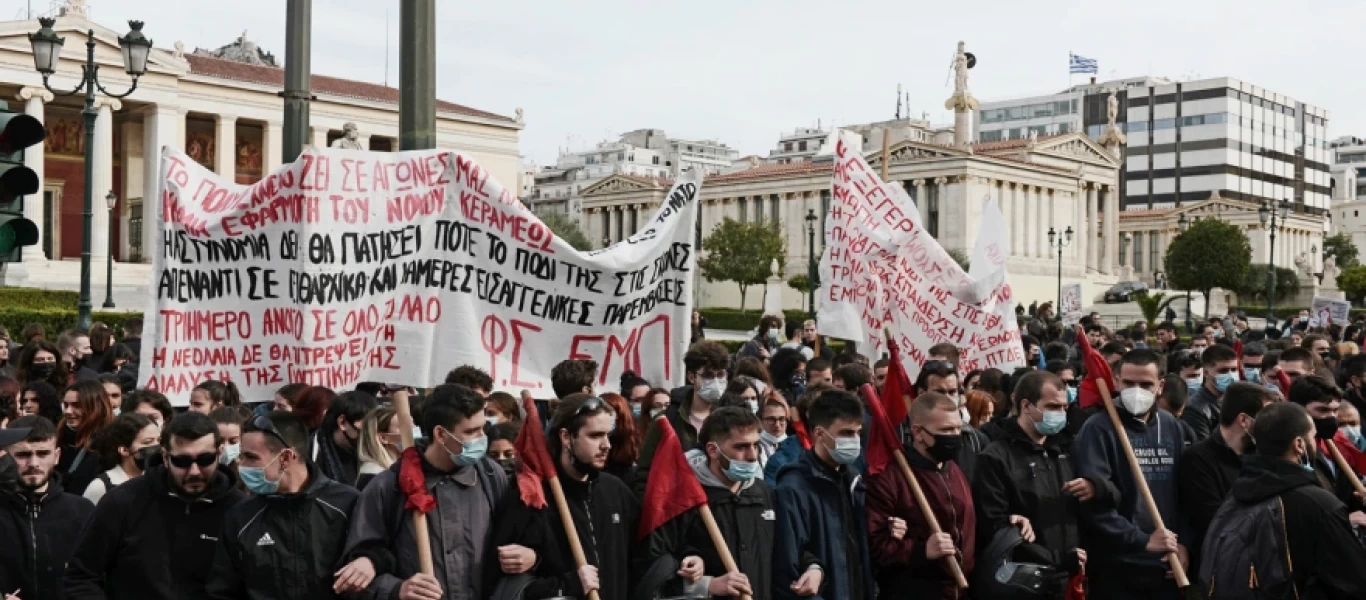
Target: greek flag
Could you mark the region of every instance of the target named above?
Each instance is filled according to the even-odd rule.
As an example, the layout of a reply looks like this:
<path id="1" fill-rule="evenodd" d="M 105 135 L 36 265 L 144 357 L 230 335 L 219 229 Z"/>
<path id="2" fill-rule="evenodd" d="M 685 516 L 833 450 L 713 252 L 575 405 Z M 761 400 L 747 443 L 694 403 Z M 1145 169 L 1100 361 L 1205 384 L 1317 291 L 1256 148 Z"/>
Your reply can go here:
<path id="1" fill-rule="evenodd" d="M 1069 53 L 1069 65 L 1070 73 L 1074 74 L 1083 73 L 1098 74 L 1098 62 L 1096 59 L 1088 58 L 1075 54 Z"/>

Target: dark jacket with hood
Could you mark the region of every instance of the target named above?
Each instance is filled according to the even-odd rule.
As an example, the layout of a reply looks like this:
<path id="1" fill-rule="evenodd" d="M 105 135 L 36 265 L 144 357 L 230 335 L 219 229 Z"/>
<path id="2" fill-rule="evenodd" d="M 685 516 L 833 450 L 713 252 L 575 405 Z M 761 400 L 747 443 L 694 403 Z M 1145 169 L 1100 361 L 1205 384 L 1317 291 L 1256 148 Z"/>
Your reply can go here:
<path id="1" fill-rule="evenodd" d="M 747 576 L 754 593 L 753 600 L 771 600 L 771 589 L 775 515 L 771 488 L 761 479 L 754 479 L 742 485 L 738 493 L 733 491 L 709 470 L 706 454 L 695 449 L 687 453 L 687 459 L 708 497 L 708 504 L 739 570 Z M 667 597 L 681 596 L 704 597 L 712 579 L 727 573 L 698 511 L 693 510 L 673 519 L 651 532 L 634 558 L 635 571 L 642 574 L 660 557 L 668 555 L 679 561 L 689 556 L 702 557 L 704 564 L 704 575 L 697 583 L 689 585 L 675 575 L 661 587 L 661 595 Z"/>
<path id="2" fill-rule="evenodd" d="M 1192 539 L 1184 543 L 1191 552 L 1194 566 L 1207 531 L 1214 517 L 1227 498 L 1242 468 L 1242 457 L 1227 444 L 1220 430 L 1216 428 L 1208 438 L 1188 448 L 1178 462 L 1177 474 L 1180 502 L 1189 524 Z"/>
<path id="3" fill-rule="evenodd" d="M 31 493 L 22 488 L 0 492 L 0 535 L 5 551 L 0 553 L 0 594 L 14 594 L 25 600 L 60 600 L 66 597 L 63 576 L 67 562 L 75 551 L 81 529 L 94 509 L 91 502 L 80 496 L 63 492 L 59 473 L 53 473 L 45 493 Z"/>
<path id="4" fill-rule="evenodd" d="M 102 471 L 99 464 L 99 456 L 92 450 L 75 446 L 76 436 L 75 431 L 65 426 L 58 426 L 58 443 L 61 453 L 55 471 L 60 474 L 64 490 L 76 494 L 82 494 L 89 484 L 97 478 Z"/>
<path id="5" fill-rule="evenodd" d="M 979 458 L 977 478 L 973 482 L 973 501 L 976 508 L 979 542 L 988 544 L 996 531 L 1009 526 L 1009 516 L 1019 515 L 1029 519 L 1038 544 L 1052 552 L 1056 561 L 1080 545 L 1079 521 L 1080 507 L 1076 498 L 1062 491 L 1063 484 L 1076 478 L 1067 452 L 1071 437 L 1065 430 L 1056 435 L 1047 437 L 1042 445 L 1036 444 L 1014 419 L 1000 423 L 1006 438 L 989 445 Z"/>
<path id="6" fill-rule="evenodd" d="M 222 600 L 308 600 L 337 598 L 332 590 L 335 572 L 340 568 L 351 513 L 360 494 L 355 489 L 328 479 L 309 463 L 307 485 L 300 493 L 253 496 L 235 506 L 226 515 L 207 588 L 210 597 Z"/>
<path id="7" fill-rule="evenodd" d="M 821 589 L 814 598 L 832 600 L 873 600 L 875 589 L 869 557 L 865 508 L 865 488 L 861 476 L 851 466 L 836 470 L 825 464 L 811 451 L 806 451 L 796 461 L 781 468 L 774 484 L 774 502 L 776 515 L 772 590 L 775 598 L 796 600 L 790 587 L 814 564 L 823 570 Z"/>
<path id="8" fill-rule="evenodd" d="M 599 472 L 582 481 L 569 477 L 557 466 L 560 483 L 588 564 L 598 567 L 601 600 L 628 600 L 636 578 L 631 569 L 631 558 L 635 552 L 640 504 L 629 488 L 613 475 Z M 531 508 L 523 502 L 516 486 L 512 486 L 495 515 L 492 552 L 499 546 L 517 544 L 534 550 L 538 561 L 530 573 L 532 578 L 523 593 L 524 600 L 538 600 L 561 595 L 586 599 L 549 482 L 542 482 L 542 490 L 548 504 L 542 509 Z M 486 559 L 488 578 L 500 577 L 497 556 Z"/>
<path id="9" fill-rule="evenodd" d="M 677 435 L 684 453 L 696 447 L 699 433 L 692 423 L 690 418 L 693 401 L 705 402 L 699 399 L 695 399 L 692 385 L 672 389 L 671 400 L 664 415 Z M 636 478 L 632 489 L 637 498 L 643 498 L 651 464 L 661 436 L 661 429 L 652 421 L 645 435 L 637 462 Z"/>
<path id="10" fill-rule="evenodd" d="M 1107 501 L 1081 503 L 1082 546 L 1088 551 L 1088 572 L 1110 572 L 1115 569 L 1149 578 L 1163 578 L 1167 569 L 1160 556 L 1145 549 L 1149 538 L 1155 527 L 1152 517 L 1147 513 L 1108 414 L 1096 414 L 1087 421 L 1071 447 L 1071 458 L 1077 474 L 1090 480 Z M 1143 422 L 1117 407 L 1146 481 L 1166 527 L 1184 540 L 1184 516 L 1179 509 L 1177 482 L 1177 461 L 1184 450 L 1184 443 L 1175 417 L 1166 411 L 1155 407 L 1148 422 Z"/>
<path id="11" fill-rule="evenodd" d="M 956 599 L 960 591 L 943 559 L 928 559 L 926 541 L 932 531 L 901 470 L 890 467 L 868 479 L 867 522 L 871 560 L 874 565 L 881 599 Z M 960 567 L 965 576 L 971 576 L 975 558 L 976 518 L 973 499 L 967 478 L 954 461 L 936 464 L 911 448 L 907 448 L 907 460 L 942 530 L 950 534 L 960 554 Z M 907 534 L 898 541 L 891 534 L 887 521 L 894 516 L 907 522 Z"/>
<path id="12" fill-rule="evenodd" d="M 1283 459 L 1256 455 L 1247 457 L 1225 508 L 1231 510 L 1235 503 L 1243 505 L 1257 504 L 1273 497 L 1279 497 L 1283 506 L 1284 525 L 1290 562 L 1299 598 L 1304 600 L 1321 599 L 1342 600 L 1366 598 L 1366 552 L 1353 534 L 1346 507 L 1329 492 L 1323 489 L 1315 476 L 1298 465 Z M 1216 556 L 1206 560 L 1219 560 Z"/>
<path id="13" fill-rule="evenodd" d="M 1217 431 L 1220 415 L 1219 407 L 1221 399 L 1208 389 L 1207 385 L 1212 385 L 1212 380 L 1200 386 L 1197 392 L 1189 398 L 1187 406 L 1181 416 L 1181 420 L 1190 426 L 1194 433 L 1197 441 L 1202 441 Z"/>
<path id="14" fill-rule="evenodd" d="M 181 497 L 170 485 L 168 468 L 158 465 L 107 493 L 96 508 L 82 533 L 77 552 L 70 561 L 65 578 L 69 599 L 188 600 L 209 598 L 206 586 L 226 513 L 247 497 L 237 489 L 235 477 L 229 469 L 217 468 L 206 493 L 196 498 Z"/>

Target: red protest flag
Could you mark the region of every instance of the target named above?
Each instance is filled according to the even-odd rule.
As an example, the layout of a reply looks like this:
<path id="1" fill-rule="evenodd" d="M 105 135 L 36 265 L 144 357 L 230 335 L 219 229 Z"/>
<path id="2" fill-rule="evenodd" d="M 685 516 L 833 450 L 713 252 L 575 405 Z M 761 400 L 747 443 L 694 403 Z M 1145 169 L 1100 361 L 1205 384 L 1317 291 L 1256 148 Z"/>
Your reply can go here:
<path id="1" fill-rule="evenodd" d="M 1078 392 L 1079 403 L 1082 408 L 1088 408 L 1102 405 L 1103 401 L 1097 381 L 1103 381 L 1107 390 L 1113 386 L 1113 376 L 1111 368 L 1101 355 L 1091 347 L 1084 332 L 1078 327 L 1078 344 L 1081 351 L 1085 373 Z"/>
<path id="2" fill-rule="evenodd" d="M 1241 339 L 1236 339 L 1233 344 L 1233 349 L 1235 352 L 1239 365 L 1238 373 L 1240 381 L 1241 380 L 1245 379 L 1242 367 L 1243 349 L 1243 343 Z"/>
<path id="3" fill-rule="evenodd" d="M 707 504 L 707 497 L 686 459 L 679 440 L 667 418 L 655 421 L 660 428 L 660 439 L 649 472 L 641 509 L 638 536 L 642 540 L 657 528 L 687 511 Z"/>
<path id="4" fill-rule="evenodd" d="M 436 507 L 436 499 L 428 491 L 425 486 L 425 479 L 418 451 L 415 447 L 408 447 L 401 453 L 398 486 L 406 499 L 404 509 L 426 514 Z"/>
<path id="5" fill-rule="evenodd" d="M 898 426 L 905 422 L 909 413 L 909 403 L 915 399 L 915 390 L 901 361 L 899 347 L 889 335 L 887 341 L 889 349 L 889 362 L 887 375 L 883 385 L 883 391 L 881 397 L 887 420 L 892 427 Z"/>
<path id="6" fill-rule="evenodd" d="M 517 476 L 517 484 L 522 502 L 531 508 L 540 509 L 547 507 L 542 481 L 557 477 L 557 472 L 550 456 L 535 401 L 528 396 L 523 399 L 526 416 L 514 445 L 517 456 L 522 463 Z"/>
<path id="7" fill-rule="evenodd" d="M 858 390 L 870 413 L 870 428 L 868 436 L 867 461 L 868 474 L 873 475 L 883 472 L 894 459 L 894 455 L 900 447 L 899 440 L 884 408 L 883 403 L 878 397 L 872 384 L 865 384 Z M 884 386 L 890 385 L 892 381 L 890 374 Z"/>

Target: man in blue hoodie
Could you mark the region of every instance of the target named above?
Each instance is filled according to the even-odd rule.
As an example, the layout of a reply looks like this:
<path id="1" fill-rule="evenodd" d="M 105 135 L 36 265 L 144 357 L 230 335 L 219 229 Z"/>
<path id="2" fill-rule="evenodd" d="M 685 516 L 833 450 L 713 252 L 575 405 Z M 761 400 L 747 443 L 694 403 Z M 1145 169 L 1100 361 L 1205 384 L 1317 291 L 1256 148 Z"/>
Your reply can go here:
<path id="1" fill-rule="evenodd" d="M 1185 449 L 1177 419 L 1156 406 L 1156 397 L 1163 390 L 1158 355 L 1150 350 L 1136 348 L 1123 356 L 1113 383 L 1119 394 L 1117 409 L 1145 479 L 1165 525 L 1171 529 L 1157 529 L 1142 499 L 1108 413 L 1094 414 L 1079 431 L 1071 451 L 1077 475 L 1108 488 L 1097 496 L 1116 500 L 1083 502 L 1080 517 L 1082 546 L 1091 558 L 1088 564 L 1089 596 L 1109 600 L 1178 598 L 1178 590 L 1165 563 L 1168 552 L 1177 552 L 1184 566 L 1188 563 L 1187 550 L 1173 530 L 1182 530 L 1176 474 L 1177 460 Z"/>
<path id="2" fill-rule="evenodd" d="M 1224 394 L 1231 385 L 1239 379 L 1239 371 L 1241 367 L 1237 354 L 1230 348 L 1217 343 L 1203 352 L 1199 357 L 1203 370 L 1203 383 L 1189 399 L 1187 408 L 1182 414 L 1181 419 L 1192 427 L 1197 440 L 1203 440 L 1216 431 L 1220 418 L 1220 407 Z"/>

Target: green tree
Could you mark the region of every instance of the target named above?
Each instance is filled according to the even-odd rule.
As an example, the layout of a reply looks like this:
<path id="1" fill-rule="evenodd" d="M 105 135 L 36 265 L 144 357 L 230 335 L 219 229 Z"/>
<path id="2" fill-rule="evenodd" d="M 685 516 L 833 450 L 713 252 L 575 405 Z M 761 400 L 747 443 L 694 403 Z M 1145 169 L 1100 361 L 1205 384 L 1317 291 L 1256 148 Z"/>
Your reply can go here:
<path id="1" fill-rule="evenodd" d="M 575 249 L 581 251 L 587 251 L 593 249 L 593 245 L 577 224 L 564 213 L 556 212 L 548 212 L 539 216 L 542 222 L 558 237 L 562 239 Z"/>
<path id="2" fill-rule="evenodd" d="M 1358 259 L 1359 251 L 1349 235 L 1343 233 L 1325 237 L 1323 245 L 1325 259 L 1331 256 L 1335 258 L 1337 267 L 1344 271 L 1349 268 L 1360 264 Z"/>
<path id="3" fill-rule="evenodd" d="M 808 292 L 812 289 L 819 289 L 821 284 L 818 276 L 816 279 L 814 285 L 810 285 L 809 276 L 805 273 L 792 276 L 787 282 L 789 287 L 804 294 Z"/>
<path id="4" fill-rule="evenodd" d="M 1250 265 L 1243 283 L 1236 291 L 1241 303 L 1258 302 L 1264 303 L 1266 299 L 1266 288 L 1268 281 L 1268 264 L 1259 263 Z M 1293 298 L 1299 293 L 1299 277 L 1290 269 L 1282 267 L 1275 267 L 1275 285 L 1274 292 L 1276 300 L 1283 302 Z"/>
<path id="5" fill-rule="evenodd" d="M 1154 329 L 1159 318 L 1171 303 L 1181 298 L 1181 296 L 1175 295 L 1168 297 L 1162 292 L 1154 292 L 1147 294 L 1134 296 L 1134 299 L 1150 329 Z"/>
<path id="6" fill-rule="evenodd" d="M 1237 226 L 1215 219 L 1200 219 L 1191 224 L 1188 230 L 1177 235 L 1169 245 L 1164 261 L 1164 268 L 1174 288 L 1200 291 L 1204 297 L 1208 317 L 1210 292 L 1216 288 L 1235 290 L 1244 284 L 1251 259 L 1250 242 Z"/>
<path id="7" fill-rule="evenodd" d="M 777 223 L 743 223 L 727 217 L 703 241 L 702 247 L 704 255 L 697 261 L 701 275 L 708 280 L 716 282 L 733 281 L 740 287 L 742 313 L 744 313 L 748 286 L 765 284 L 771 274 L 770 264 L 776 259 L 781 272 L 785 262 L 786 252 L 785 240 Z"/>
<path id="8" fill-rule="evenodd" d="M 964 250 L 955 248 L 956 249 L 946 249 L 946 251 L 949 255 L 965 272 L 969 271 L 970 263 L 970 257 Z"/>
<path id="9" fill-rule="evenodd" d="M 1348 300 L 1354 302 L 1360 302 L 1366 299 L 1366 266 L 1362 265 L 1358 265 L 1343 270 L 1337 281 L 1338 288 L 1344 291 Z"/>

